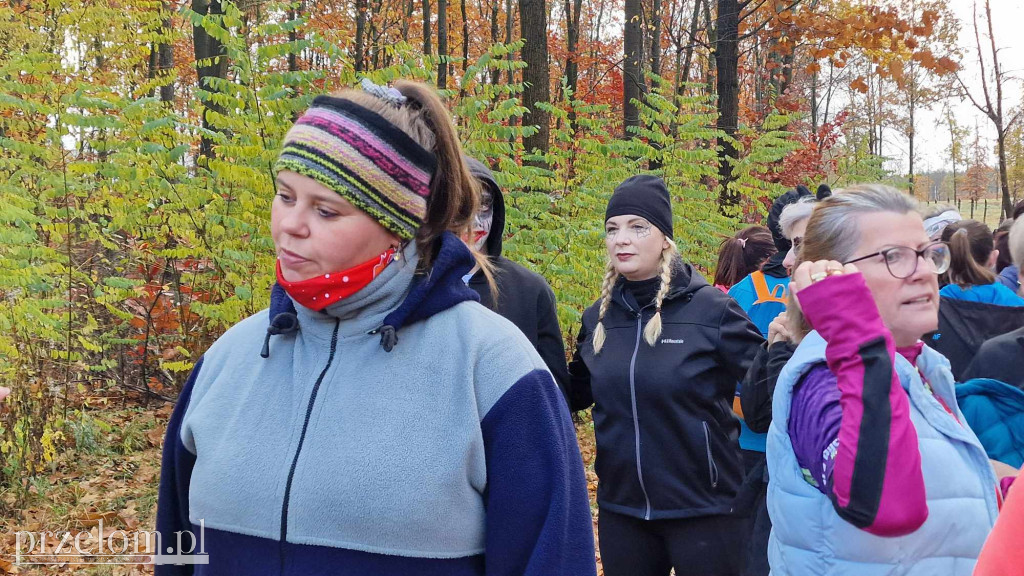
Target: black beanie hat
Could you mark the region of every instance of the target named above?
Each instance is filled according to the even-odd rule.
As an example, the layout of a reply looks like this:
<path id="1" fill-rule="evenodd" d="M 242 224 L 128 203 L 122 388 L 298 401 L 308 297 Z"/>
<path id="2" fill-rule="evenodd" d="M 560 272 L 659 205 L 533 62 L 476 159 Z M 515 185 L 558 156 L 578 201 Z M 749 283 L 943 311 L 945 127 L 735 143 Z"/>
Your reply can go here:
<path id="1" fill-rule="evenodd" d="M 634 215 L 643 217 L 656 227 L 671 240 L 673 235 L 672 213 L 670 195 L 665 182 L 659 177 L 648 175 L 637 175 L 629 178 L 617 186 L 610 199 L 606 210 L 605 221 L 613 217 L 624 215 Z"/>
<path id="2" fill-rule="evenodd" d="M 828 185 L 823 183 L 818 186 L 816 193 L 816 197 L 819 201 L 829 197 L 832 195 L 832 190 Z"/>

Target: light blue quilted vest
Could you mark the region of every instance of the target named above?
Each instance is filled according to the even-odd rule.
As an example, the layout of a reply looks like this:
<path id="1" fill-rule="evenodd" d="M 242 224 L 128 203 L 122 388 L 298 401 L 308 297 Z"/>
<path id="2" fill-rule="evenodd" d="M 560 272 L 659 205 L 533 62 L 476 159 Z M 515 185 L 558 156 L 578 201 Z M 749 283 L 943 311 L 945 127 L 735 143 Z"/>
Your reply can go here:
<path id="1" fill-rule="evenodd" d="M 910 399 L 911 417 L 918 436 L 929 512 L 926 522 L 912 534 L 900 537 L 879 537 L 859 529 L 839 517 L 829 499 L 806 481 L 799 467 L 787 429 L 794 387 L 808 370 L 825 359 L 826 342 L 815 330 L 806 337 L 780 375 L 773 399 L 773 420 L 768 434 L 767 457 L 769 469 L 768 508 L 773 525 L 769 546 L 769 559 L 773 576 L 872 575 L 969 576 L 998 514 L 997 481 L 985 452 L 972 430 L 956 422 L 925 386 L 915 366 L 898 354 L 895 368 Z M 916 364 L 936 392 L 964 423 L 965 419 L 958 408 L 948 359 L 925 346 Z"/>

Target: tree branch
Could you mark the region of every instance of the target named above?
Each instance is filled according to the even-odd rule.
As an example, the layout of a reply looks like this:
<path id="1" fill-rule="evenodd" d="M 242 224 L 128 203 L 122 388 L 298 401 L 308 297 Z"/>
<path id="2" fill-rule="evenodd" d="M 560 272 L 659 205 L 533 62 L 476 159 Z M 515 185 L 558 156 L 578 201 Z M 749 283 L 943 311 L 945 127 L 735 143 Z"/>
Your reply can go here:
<path id="1" fill-rule="evenodd" d="M 763 30 L 768 24 L 772 22 L 772 18 L 769 18 L 755 28 L 740 36 L 736 41 L 742 41 Z M 791 4 L 782 10 L 783 11 L 789 10 L 797 6 L 803 2 L 803 0 L 794 0 Z"/>
<path id="2" fill-rule="evenodd" d="M 749 10 L 746 14 L 742 14 L 742 10 L 748 6 L 752 0 L 747 0 L 743 2 L 739 6 L 741 14 L 739 17 L 739 21 L 741 22 L 758 10 L 768 1 L 766 0 L 762 0 L 754 7 Z"/>

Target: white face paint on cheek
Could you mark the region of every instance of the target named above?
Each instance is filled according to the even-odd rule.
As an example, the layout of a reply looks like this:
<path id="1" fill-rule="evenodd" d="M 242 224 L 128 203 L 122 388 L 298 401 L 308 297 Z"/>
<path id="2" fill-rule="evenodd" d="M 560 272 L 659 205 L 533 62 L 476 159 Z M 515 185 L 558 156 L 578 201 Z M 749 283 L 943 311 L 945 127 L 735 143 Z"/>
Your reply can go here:
<path id="1" fill-rule="evenodd" d="M 493 222 L 493 215 L 489 213 L 484 219 L 478 214 L 474 219 L 473 229 L 474 239 L 474 246 L 478 251 L 482 251 L 490 234 L 490 230 Z"/>
<path id="2" fill-rule="evenodd" d="M 477 213 L 474 218 L 473 227 L 473 241 L 475 249 L 482 252 L 489 237 L 493 221 L 493 213 L 492 196 L 490 192 L 485 190 L 482 195 L 481 209 Z"/>

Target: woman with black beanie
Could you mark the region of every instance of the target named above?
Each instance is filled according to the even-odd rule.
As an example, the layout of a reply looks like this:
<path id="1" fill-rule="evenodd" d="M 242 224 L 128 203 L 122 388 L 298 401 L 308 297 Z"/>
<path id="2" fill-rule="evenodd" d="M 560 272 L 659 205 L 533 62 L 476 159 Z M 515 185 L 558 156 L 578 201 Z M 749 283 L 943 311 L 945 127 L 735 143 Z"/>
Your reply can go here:
<path id="1" fill-rule="evenodd" d="M 584 312 L 574 359 L 570 366 L 572 409 L 581 410 L 593 405 L 593 419 L 596 432 L 600 551 L 606 576 L 668 576 L 673 566 L 677 574 L 738 575 L 742 571 L 745 519 L 733 513 L 734 503 L 743 475 L 738 443 L 739 425 L 730 410 L 737 382 L 744 376 L 763 338 L 732 298 L 711 286 L 692 266 L 681 259 L 673 239 L 671 199 L 662 179 L 642 174 L 628 179 L 616 188 L 607 208 L 605 226 L 608 261 L 600 298 Z"/>

